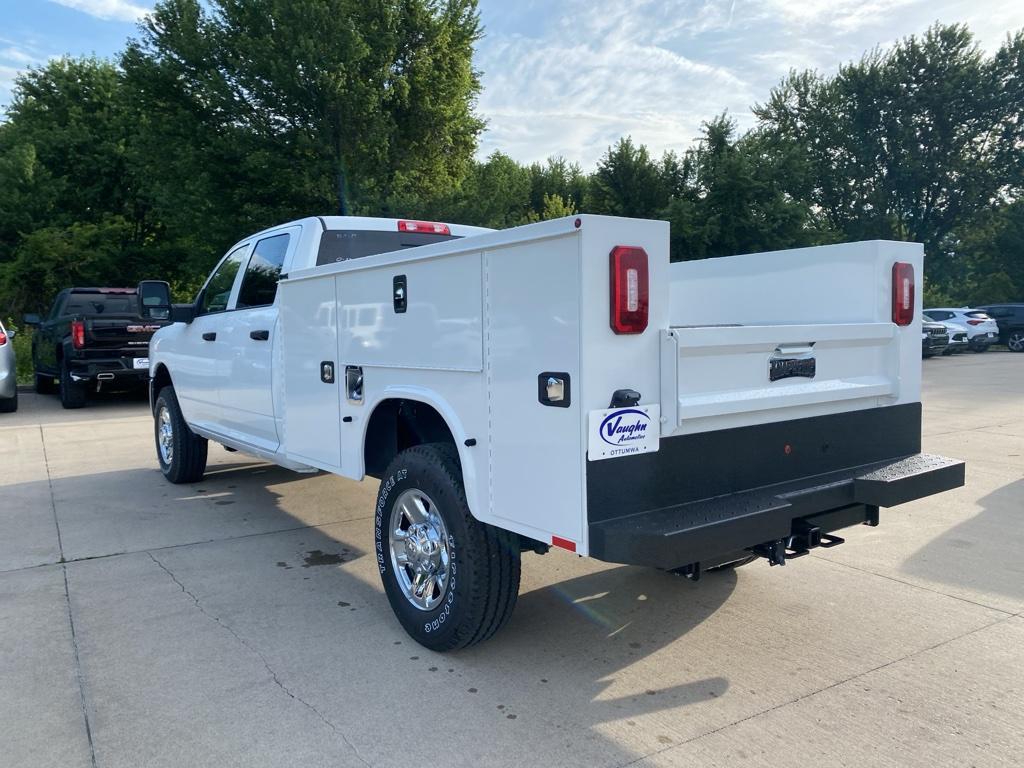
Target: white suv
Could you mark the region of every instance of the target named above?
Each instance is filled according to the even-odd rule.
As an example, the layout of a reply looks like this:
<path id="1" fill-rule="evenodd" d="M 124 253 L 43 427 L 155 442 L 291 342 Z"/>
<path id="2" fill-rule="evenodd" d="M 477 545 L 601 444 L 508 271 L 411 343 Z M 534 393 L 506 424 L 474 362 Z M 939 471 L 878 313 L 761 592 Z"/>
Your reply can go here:
<path id="1" fill-rule="evenodd" d="M 955 326 L 967 332 L 969 349 L 976 352 L 984 352 L 991 345 L 998 341 L 999 331 L 996 321 L 992 319 L 983 311 L 965 307 L 960 309 L 948 308 L 925 309 L 923 313 L 926 318 L 951 326 Z"/>

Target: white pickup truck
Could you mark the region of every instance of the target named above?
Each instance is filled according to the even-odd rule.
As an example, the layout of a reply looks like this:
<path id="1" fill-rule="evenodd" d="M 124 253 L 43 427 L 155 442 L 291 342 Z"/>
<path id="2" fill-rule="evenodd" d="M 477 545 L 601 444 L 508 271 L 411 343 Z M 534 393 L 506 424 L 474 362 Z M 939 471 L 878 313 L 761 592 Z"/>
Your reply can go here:
<path id="1" fill-rule="evenodd" d="M 878 241 L 669 264 L 669 226 L 663 222 L 582 215 L 498 231 L 423 222 L 317 216 L 256 233 L 230 248 L 192 304 L 172 307 L 173 324 L 157 332 L 151 344 L 151 392 L 158 462 L 171 483 L 195 482 L 204 474 L 208 439 L 299 471 L 319 470 L 358 480 L 368 475 L 380 479 L 375 515 L 376 559 L 391 606 L 409 635 L 430 649 L 449 650 L 487 639 L 507 621 L 517 599 L 521 553 L 556 547 L 609 562 L 653 566 L 698 579 L 702 572 L 765 558 L 773 565 L 842 540 L 834 531 L 858 524 L 877 525 L 880 509 L 964 484 L 964 463 L 921 453 L 920 346 L 921 245 Z"/>

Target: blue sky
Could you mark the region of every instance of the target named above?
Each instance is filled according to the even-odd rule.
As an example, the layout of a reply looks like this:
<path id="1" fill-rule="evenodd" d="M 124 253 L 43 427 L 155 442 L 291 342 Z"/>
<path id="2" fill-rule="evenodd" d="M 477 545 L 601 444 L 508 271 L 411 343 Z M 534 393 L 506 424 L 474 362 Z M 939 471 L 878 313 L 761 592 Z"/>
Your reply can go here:
<path id="1" fill-rule="evenodd" d="M 859 57 L 866 50 L 924 30 L 934 21 L 969 23 L 984 48 L 994 50 L 1011 30 L 1024 29 L 1024 0 L 559 0 L 480 0 L 485 36 L 477 49 L 476 66 L 484 72 L 479 111 L 489 124 L 479 147 L 482 156 L 498 149 L 523 162 L 560 155 L 591 168 L 610 143 L 627 133 L 656 152 L 686 149 L 697 135 L 702 121 L 726 110 L 745 128 L 752 124 L 749 105 L 763 99 L 790 67 L 834 71 L 840 63 Z M 135 31 L 135 21 L 152 6 L 152 0 L 0 0 L 0 104 L 7 104 L 16 72 L 61 54 L 112 56 Z"/>

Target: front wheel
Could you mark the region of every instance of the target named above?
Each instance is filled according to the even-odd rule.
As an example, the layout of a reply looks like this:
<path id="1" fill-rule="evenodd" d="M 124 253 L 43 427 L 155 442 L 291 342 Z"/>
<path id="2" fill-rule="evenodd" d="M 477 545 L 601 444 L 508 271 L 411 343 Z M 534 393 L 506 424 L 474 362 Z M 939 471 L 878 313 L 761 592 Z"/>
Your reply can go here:
<path id="1" fill-rule="evenodd" d="M 1015 331 L 1010 333 L 1007 339 L 1007 345 L 1010 351 L 1017 352 L 1024 352 L 1024 331 Z"/>
<path id="2" fill-rule="evenodd" d="M 154 406 L 154 429 L 157 455 L 161 470 L 166 479 L 175 484 L 198 482 L 204 475 L 207 461 L 208 441 L 192 432 L 183 418 L 173 387 L 167 386 L 160 390 Z"/>
<path id="3" fill-rule="evenodd" d="M 380 484 L 375 515 L 375 541 L 377 562 L 386 594 L 393 610 L 406 632 L 421 645 L 438 652 L 467 647 L 490 637 L 509 620 L 517 598 L 520 578 L 520 552 L 514 535 L 476 520 L 471 514 L 465 496 L 461 468 L 455 448 L 447 444 L 426 444 L 405 450 L 393 459 Z"/>
<path id="4" fill-rule="evenodd" d="M 0 413 L 9 413 L 16 412 L 18 407 L 18 394 L 16 390 L 14 394 L 11 398 L 0 398 Z"/>

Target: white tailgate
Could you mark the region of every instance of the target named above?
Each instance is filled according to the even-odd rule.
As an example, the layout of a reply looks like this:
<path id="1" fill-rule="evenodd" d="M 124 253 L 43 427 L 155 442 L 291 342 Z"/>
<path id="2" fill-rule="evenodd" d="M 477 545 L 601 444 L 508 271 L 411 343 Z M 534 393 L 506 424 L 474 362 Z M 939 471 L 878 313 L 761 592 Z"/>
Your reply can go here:
<path id="1" fill-rule="evenodd" d="M 664 434 L 691 423 L 699 432 L 709 428 L 709 418 L 780 410 L 899 394 L 900 359 L 895 326 L 890 323 L 673 328 L 663 332 L 662 350 Z M 781 367 L 792 361 L 814 365 L 814 378 L 796 375 L 771 381 L 772 362 Z M 812 415 L 805 413 L 776 414 L 771 420 Z M 744 423 L 762 422 L 764 418 L 744 419 Z"/>
<path id="2" fill-rule="evenodd" d="M 670 326 L 661 332 L 661 383 L 662 435 L 691 433 L 822 415 L 919 400 L 921 247 L 915 244 L 874 241 L 671 264 Z M 912 262 L 917 278 L 915 321 L 906 328 L 891 323 L 891 272 L 895 261 Z"/>

